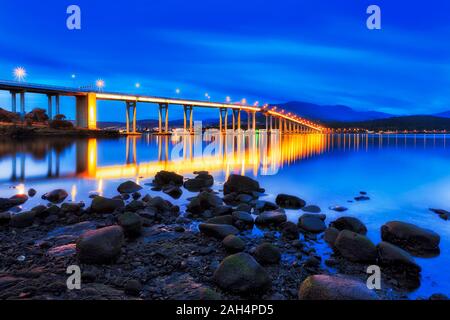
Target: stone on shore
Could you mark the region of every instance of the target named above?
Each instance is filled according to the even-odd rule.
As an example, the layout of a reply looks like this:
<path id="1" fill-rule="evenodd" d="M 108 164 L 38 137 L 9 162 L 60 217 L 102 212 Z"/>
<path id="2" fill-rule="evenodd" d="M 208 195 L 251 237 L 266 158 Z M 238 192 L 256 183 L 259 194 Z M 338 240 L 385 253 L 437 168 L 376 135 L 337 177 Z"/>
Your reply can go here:
<path id="1" fill-rule="evenodd" d="M 182 193 L 182 191 L 180 187 L 171 185 L 168 185 L 163 187 L 162 191 L 170 196 L 175 199 L 179 199 L 181 197 Z"/>
<path id="2" fill-rule="evenodd" d="M 194 214 L 200 214 L 204 212 L 206 210 L 212 210 L 222 205 L 222 199 L 213 193 L 209 192 L 203 191 L 196 197 L 192 198 L 190 202 L 187 206 L 187 211 Z"/>
<path id="3" fill-rule="evenodd" d="M 377 257 L 377 251 L 376 247 L 372 242 L 372 241 L 363 235 L 348 230 L 344 230 L 339 233 L 334 244 L 334 249 L 338 252 L 345 258 L 353 262 L 374 262 Z"/>
<path id="4" fill-rule="evenodd" d="M 28 196 L 24 194 L 17 194 L 13 196 L 9 199 L 17 201 L 19 204 L 23 204 L 28 200 Z"/>
<path id="5" fill-rule="evenodd" d="M 408 270 L 419 273 L 421 271 L 421 267 L 417 264 L 412 256 L 406 251 L 392 244 L 383 241 L 377 245 L 378 255 L 378 260 L 381 265 L 389 267 L 398 269 L 400 271 Z"/>
<path id="6" fill-rule="evenodd" d="M 302 210 L 302 211 L 310 213 L 320 213 L 321 211 L 320 207 L 319 207 L 315 205 L 309 205 L 307 206 L 306 206 L 300 209 Z"/>
<path id="7" fill-rule="evenodd" d="M 298 227 L 304 232 L 316 234 L 324 232 L 326 230 L 326 226 L 324 221 L 323 220 L 321 215 L 311 214 L 303 214 L 299 219 L 298 223 Z"/>
<path id="8" fill-rule="evenodd" d="M 30 197 L 34 197 L 35 196 L 37 192 L 34 188 L 30 188 L 27 193 L 28 193 L 29 198 Z"/>
<path id="9" fill-rule="evenodd" d="M 136 183 L 132 181 L 127 181 L 122 183 L 118 186 L 117 191 L 122 194 L 131 194 L 138 191 L 142 189 L 142 187 Z"/>
<path id="10" fill-rule="evenodd" d="M 4 225 L 9 224 L 11 217 L 11 213 L 9 212 L 0 212 L 0 225 Z"/>
<path id="11" fill-rule="evenodd" d="M 276 210 L 280 207 L 274 203 L 267 201 L 260 200 L 256 200 L 255 203 L 255 209 L 259 211 L 259 212 Z"/>
<path id="12" fill-rule="evenodd" d="M 299 237 L 299 231 L 296 224 L 292 222 L 288 221 L 281 225 L 281 232 L 282 236 L 284 239 L 293 240 L 297 240 Z"/>
<path id="13" fill-rule="evenodd" d="M 118 226 L 110 226 L 99 229 L 88 231 L 81 235 L 76 244 L 78 258 L 81 263 L 94 264 L 108 264 L 114 262 L 119 257 L 124 239 L 124 235 L 122 227 Z"/>
<path id="14" fill-rule="evenodd" d="M 439 251 L 440 236 L 436 233 L 430 230 L 408 223 L 397 221 L 391 221 L 381 227 L 381 232 L 382 240 L 398 246 L 414 255 L 433 255 L 440 252 Z"/>
<path id="15" fill-rule="evenodd" d="M 194 192 L 199 191 L 204 188 L 208 188 L 214 185 L 214 177 L 206 172 L 200 172 L 196 177 L 192 179 L 188 179 L 188 180 L 184 182 L 184 188 L 188 190 L 189 191 Z"/>
<path id="16" fill-rule="evenodd" d="M 68 193 L 63 189 L 57 189 L 50 192 L 46 193 L 42 196 L 42 199 L 46 200 L 53 203 L 60 203 L 65 200 L 68 196 Z"/>
<path id="17" fill-rule="evenodd" d="M 298 209 L 303 208 L 306 204 L 306 202 L 298 197 L 290 195 L 284 194 L 280 194 L 276 197 L 276 201 L 275 201 L 277 205 L 283 208 L 290 209 Z"/>
<path id="18" fill-rule="evenodd" d="M 223 239 L 222 244 L 227 252 L 232 253 L 236 253 L 244 251 L 245 247 L 245 243 L 240 237 L 233 235 L 228 235 Z"/>
<path id="19" fill-rule="evenodd" d="M 330 205 L 329 210 L 332 210 L 338 212 L 343 212 L 348 210 L 349 209 L 343 206 L 335 205 L 337 206 L 331 206 Z"/>
<path id="20" fill-rule="evenodd" d="M 137 214 L 133 212 L 125 212 L 125 213 L 120 216 L 119 215 L 118 221 L 120 225 L 123 229 L 125 234 L 126 235 L 130 237 L 137 237 L 141 235 L 142 231 L 142 226 L 143 222 L 141 217 Z"/>
<path id="21" fill-rule="evenodd" d="M 6 211 L 12 208 L 21 204 L 21 200 L 19 199 L 4 198 L 0 198 L 0 212 Z"/>
<path id="22" fill-rule="evenodd" d="M 378 298 L 376 294 L 373 290 L 368 289 L 365 283 L 348 278 L 341 277 L 321 274 L 322 275 L 313 275 L 304 280 L 300 286 L 298 295 L 300 300 L 377 300 Z"/>
<path id="23" fill-rule="evenodd" d="M 259 185 L 259 182 L 248 177 L 234 174 L 231 174 L 228 178 L 224 185 L 223 191 L 224 195 L 229 194 L 234 192 L 237 193 L 242 193 L 251 194 L 254 192 L 258 192 L 262 191 Z"/>
<path id="24" fill-rule="evenodd" d="M 199 226 L 199 231 L 208 236 L 210 236 L 220 240 L 223 240 L 226 236 L 231 235 L 235 235 L 239 233 L 238 229 L 231 225 L 223 224 L 217 224 L 201 223 Z"/>
<path id="25" fill-rule="evenodd" d="M 213 281 L 224 290 L 242 294 L 254 294 L 261 295 L 271 287 L 271 279 L 266 271 L 253 257 L 246 253 L 241 252 L 227 257 L 221 263 L 213 275 Z"/>
<path id="26" fill-rule="evenodd" d="M 154 185 L 161 187 L 168 185 L 182 186 L 183 184 L 183 176 L 179 175 L 174 172 L 165 171 L 161 171 L 156 174 L 154 179 L 153 182 Z"/>
<path id="27" fill-rule="evenodd" d="M 251 226 L 254 224 L 254 220 L 251 214 L 248 213 L 243 211 L 236 211 L 232 213 L 233 221 L 238 224 L 242 224 L 246 226 Z"/>
<path id="28" fill-rule="evenodd" d="M 219 216 L 213 217 L 207 220 L 206 223 L 213 224 L 224 224 L 233 225 L 233 217 L 230 215 L 222 215 L 224 216 Z"/>
<path id="29" fill-rule="evenodd" d="M 111 213 L 115 211 L 116 209 L 124 207 L 124 203 L 123 200 L 106 198 L 101 196 L 97 196 L 92 200 L 91 207 L 91 211 L 98 213 Z"/>
<path id="30" fill-rule="evenodd" d="M 367 233 L 367 229 L 365 225 L 358 219 L 353 217 L 341 217 L 331 223 L 330 226 L 331 227 L 335 228 L 340 231 L 344 230 L 348 230 L 357 233 L 364 235 L 368 234 Z"/>
<path id="31" fill-rule="evenodd" d="M 284 212 L 276 211 L 265 211 L 256 217 L 255 222 L 256 224 L 265 226 L 268 225 L 273 225 L 277 226 L 287 221 L 287 217 L 285 213 Z"/>
<path id="32" fill-rule="evenodd" d="M 24 212 L 16 214 L 11 215 L 9 223 L 10 226 L 16 228 L 23 228 L 31 226 L 33 224 L 35 217 L 35 212 L 31 211 L 26 211 L 28 212 Z"/>
<path id="33" fill-rule="evenodd" d="M 256 249 L 254 253 L 254 255 L 257 261 L 262 264 L 274 264 L 278 263 L 281 259 L 281 254 L 278 248 L 275 246 L 269 243 L 261 243 Z"/>
<path id="34" fill-rule="evenodd" d="M 340 232 L 339 230 L 333 227 L 330 227 L 326 229 L 324 235 L 324 239 L 328 244 L 331 247 L 333 247 L 336 240 Z"/>

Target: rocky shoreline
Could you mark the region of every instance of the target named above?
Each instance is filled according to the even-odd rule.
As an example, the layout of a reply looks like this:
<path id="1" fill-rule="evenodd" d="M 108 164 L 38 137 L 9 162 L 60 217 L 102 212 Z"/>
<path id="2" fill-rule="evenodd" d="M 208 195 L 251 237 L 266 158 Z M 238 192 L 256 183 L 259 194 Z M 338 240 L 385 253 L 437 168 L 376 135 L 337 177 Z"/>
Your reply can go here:
<path id="1" fill-rule="evenodd" d="M 93 130 L 78 128 L 73 128 L 55 129 L 47 127 L 41 126 L 38 127 L 36 126 L 29 127 L 25 126 L 7 125 L 7 126 L 2 125 L 0 128 L 0 137 L 3 137 L 15 139 L 27 139 L 37 137 L 65 137 L 86 138 L 93 137 L 91 138 L 100 137 L 120 137 L 120 132 L 113 130 Z"/>
<path id="2" fill-rule="evenodd" d="M 151 184 L 152 191 L 159 191 L 173 198 L 179 198 L 185 189 L 198 194 L 188 200 L 186 211 L 159 196 L 144 194 L 145 187 L 130 181 L 119 184 L 117 196 L 110 198 L 94 195 L 90 205 L 65 201 L 68 196 L 66 190 L 58 189 L 41 195 L 42 204 L 24 212 L 19 209 L 30 197 L 40 196 L 34 189 L 28 190 L 28 195 L 19 195 L 9 198 L 0 198 L 0 299 L 171 299 L 182 300 L 251 299 L 282 300 L 303 299 L 307 300 L 336 299 L 407 299 L 407 293 L 419 287 L 421 269 L 413 257 L 438 255 L 440 238 L 435 232 L 405 222 L 391 221 L 381 226 L 382 243 L 376 244 L 366 237 L 367 227 L 357 219 L 343 215 L 334 221 L 329 222 L 318 206 L 308 204 L 302 199 L 286 194 L 279 194 L 274 203 L 258 199 L 266 192 L 256 181 L 244 176 L 230 175 L 222 190 L 213 190 L 214 178 L 207 172 L 196 172 L 196 177 L 191 180 L 172 172 L 160 171 Z M 379 265 L 382 270 L 382 290 L 369 290 L 366 285 L 367 269 L 371 265 Z M 67 285 L 67 266 L 76 265 L 81 268 L 81 289 L 68 290 Z M 323 239 L 335 253 L 325 260 L 315 249 L 317 241 Z M 285 209 L 302 211 L 297 224 L 287 221 Z M 264 233 L 258 238 L 251 233 L 255 225 Z M 445 295 L 437 293 L 428 299 L 446 299 Z M 369 200 L 365 194 L 361 194 L 356 201 Z"/>

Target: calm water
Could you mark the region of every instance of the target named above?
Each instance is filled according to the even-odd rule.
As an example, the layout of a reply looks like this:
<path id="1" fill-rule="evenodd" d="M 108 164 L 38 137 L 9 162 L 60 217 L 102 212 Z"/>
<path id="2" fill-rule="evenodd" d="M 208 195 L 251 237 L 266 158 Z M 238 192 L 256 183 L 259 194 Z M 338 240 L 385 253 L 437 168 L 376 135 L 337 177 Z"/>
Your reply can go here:
<path id="1" fill-rule="evenodd" d="M 281 136 L 252 135 L 228 136 L 223 139 L 208 133 L 202 136 L 188 137 L 181 136 L 163 137 L 147 136 L 109 140 L 41 140 L 25 142 L 0 142 L 0 196 L 5 197 L 22 192 L 32 187 L 38 191 L 38 195 L 28 201 L 23 208 L 25 210 L 42 202 L 39 195 L 54 188 L 64 188 L 72 195 L 70 200 L 90 202 L 88 195 L 95 192 L 109 197 L 117 194 L 116 187 L 121 181 L 132 179 L 143 185 L 151 180 L 156 172 L 163 170 L 177 171 L 187 177 L 197 170 L 208 170 L 214 175 L 218 191 L 230 173 L 244 174 L 257 179 L 267 192 L 266 200 L 273 200 L 277 194 L 282 192 L 300 196 L 310 204 L 318 204 L 327 215 L 327 223 L 342 215 L 356 216 L 368 226 L 368 236 L 376 243 L 380 241 L 380 228 L 383 223 L 392 220 L 402 220 L 432 229 L 441 235 L 441 255 L 434 258 L 417 260 L 422 267 L 422 286 L 410 297 L 425 296 L 438 292 L 450 294 L 450 276 L 447 272 L 447 267 L 450 263 L 450 222 L 444 221 L 427 209 L 433 207 L 450 210 L 450 138 L 444 135 L 303 135 Z M 363 202 L 349 202 L 361 191 L 366 191 L 372 200 Z M 185 191 L 179 200 L 170 200 L 183 207 L 193 194 Z M 350 209 L 344 213 L 337 213 L 327 209 L 333 205 L 343 205 Z M 290 211 L 288 215 L 290 220 L 296 222 L 300 212 Z M 150 191 L 150 187 L 145 186 L 145 192 L 171 199 L 163 193 Z M 317 246 L 327 254 L 331 252 L 322 242 Z"/>

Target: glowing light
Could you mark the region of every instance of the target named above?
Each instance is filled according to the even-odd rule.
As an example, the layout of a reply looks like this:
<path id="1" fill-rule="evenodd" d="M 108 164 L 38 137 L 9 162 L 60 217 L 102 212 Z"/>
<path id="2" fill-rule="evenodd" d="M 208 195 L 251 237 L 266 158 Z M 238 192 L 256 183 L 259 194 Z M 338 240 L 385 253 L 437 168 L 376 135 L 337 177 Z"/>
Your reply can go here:
<path id="1" fill-rule="evenodd" d="M 100 92 L 105 86 L 105 84 L 104 80 L 100 79 L 99 78 L 96 82 L 96 86 Z"/>
<path id="2" fill-rule="evenodd" d="M 180 94 L 180 92 L 181 92 L 179 88 L 178 88 L 175 90 L 176 94 Z"/>
<path id="3" fill-rule="evenodd" d="M 16 67 L 13 72 L 13 73 L 15 80 L 20 81 L 22 81 L 26 78 L 27 74 L 26 70 L 22 67 Z"/>
<path id="4" fill-rule="evenodd" d="M 244 97 L 244 99 L 242 99 L 241 103 L 244 105 L 248 104 L 247 103 L 247 101 Z"/>
<path id="5" fill-rule="evenodd" d="M 255 107 L 259 105 L 259 101 L 255 101 L 254 105 Z"/>
<path id="6" fill-rule="evenodd" d="M 229 103 L 231 102 L 231 100 L 230 96 L 227 96 L 226 98 L 226 102 Z"/>
<path id="7" fill-rule="evenodd" d="M 72 185 L 71 192 L 71 198 L 72 202 L 75 202 L 76 200 L 77 191 L 77 187 L 74 183 L 74 185 Z"/>
<path id="8" fill-rule="evenodd" d="M 74 75 L 73 73 L 71 76 L 72 79 L 75 79 L 76 77 L 75 73 Z"/>
<path id="9" fill-rule="evenodd" d="M 136 83 L 135 86 L 136 88 L 140 88 L 141 86 L 141 84 L 140 83 Z"/>
<path id="10" fill-rule="evenodd" d="M 25 194 L 25 185 L 23 184 L 18 184 L 20 185 L 16 186 L 17 194 L 21 195 Z"/>

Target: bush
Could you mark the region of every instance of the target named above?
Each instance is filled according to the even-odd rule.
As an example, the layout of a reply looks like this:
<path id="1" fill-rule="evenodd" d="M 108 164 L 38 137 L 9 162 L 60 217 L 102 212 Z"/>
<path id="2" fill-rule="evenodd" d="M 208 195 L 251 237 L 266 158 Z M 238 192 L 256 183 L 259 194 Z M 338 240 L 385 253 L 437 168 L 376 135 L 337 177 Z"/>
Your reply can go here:
<path id="1" fill-rule="evenodd" d="M 55 120 L 57 119 L 50 121 L 49 124 L 50 128 L 57 129 L 70 129 L 74 128 L 74 126 L 72 122 L 65 120 Z"/>
<path id="2" fill-rule="evenodd" d="M 18 114 L 8 111 L 4 109 L 0 108 L 0 121 L 3 122 L 10 122 L 10 123 L 19 121 L 20 120 L 20 116 Z"/>
<path id="3" fill-rule="evenodd" d="M 49 119 L 48 114 L 47 116 L 46 111 L 45 109 L 35 108 L 30 112 L 25 115 L 25 120 L 29 121 L 42 123 L 48 121 Z"/>

